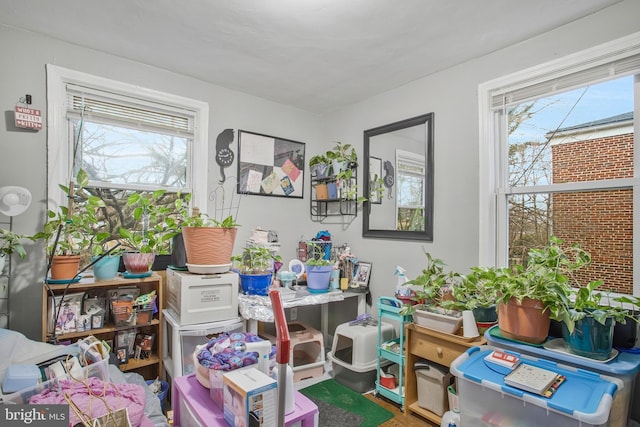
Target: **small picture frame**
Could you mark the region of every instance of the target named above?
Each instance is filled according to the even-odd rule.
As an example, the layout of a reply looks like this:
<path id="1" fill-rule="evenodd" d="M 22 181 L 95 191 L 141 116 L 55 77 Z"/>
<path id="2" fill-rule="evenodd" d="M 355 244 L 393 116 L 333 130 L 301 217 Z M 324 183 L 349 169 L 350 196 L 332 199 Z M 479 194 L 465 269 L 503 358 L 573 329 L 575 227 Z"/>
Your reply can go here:
<path id="1" fill-rule="evenodd" d="M 119 364 L 126 364 L 128 361 L 128 347 L 123 346 L 117 348 L 115 353 Z"/>
<path id="2" fill-rule="evenodd" d="M 355 283 L 360 287 L 368 287 L 371 272 L 372 264 L 371 262 L 359 261 L 357 267 L 355 278 Z"/>
<path id="3" fill-rule="evenodd" d="M 103 328 L 104 322 L 104 312 L 100 312 L 102 313 L 95 314 L 91 316 L 91 329 L 98 329 Z"/>

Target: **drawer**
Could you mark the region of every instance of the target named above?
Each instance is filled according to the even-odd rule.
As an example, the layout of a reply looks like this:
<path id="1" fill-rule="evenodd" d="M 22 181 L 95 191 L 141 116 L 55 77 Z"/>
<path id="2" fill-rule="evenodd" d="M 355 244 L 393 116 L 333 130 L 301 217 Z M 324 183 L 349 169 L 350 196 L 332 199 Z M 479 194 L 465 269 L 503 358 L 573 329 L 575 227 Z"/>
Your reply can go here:
<path id="1" fill-rule="evenodd" d="M 409 344 L 409 352 L 415 355 L 423 358 L 443 365 L 448 366 L 462 353 L 468 349 L 469 345 L 449 341 L 433 336 L 413 332 Z"/>

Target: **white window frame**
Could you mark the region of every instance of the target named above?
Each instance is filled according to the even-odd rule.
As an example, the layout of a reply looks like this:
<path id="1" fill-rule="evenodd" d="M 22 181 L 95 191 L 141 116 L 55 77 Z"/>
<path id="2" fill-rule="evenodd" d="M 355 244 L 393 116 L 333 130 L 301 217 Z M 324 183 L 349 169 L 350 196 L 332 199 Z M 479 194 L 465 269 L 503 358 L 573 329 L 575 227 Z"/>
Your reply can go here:
<path id="1" fill-rule="evenodd" d="M 195 124 L 193 144 L 189 149 L 187 171 L 191 185 L 189 189 L 192 195 L 192 206 L 198 206 L 206 214 L 207 200 L 207 153 L 209 105 L 205 102 L 162 92 L 77 71 L 50 64 L 47 64 L 47 151 L 47 184 L 48 204 L 56 206 L 67 203 L 65 196 L 58 184 L 68 185 L 73 155 L 70 140 L 66 105 L 67 99 L 66 84 L 79 85 L 142 99 L 154 103 L 160 103 L 192 111 L 195 117 Z"/>
<path id="2" fill-rule="evenodd" d="M 549 95 L 557 91 L 566 91 L 568 87 L 557 88 L 552 83 L 574 73 L 594 69 L 615 61 L 623 62 L 627 58 L 640 55 L 640 33 L 635 33 L 626 37 L 585 50 L 565 57 L 480 84 L 478 92 L 479 116 L 479 263 L 483 265 L 504 266 L 508 265 L 508 212 L 507 193 L 512 191 L 508 186 L 508 144 L 501 145 L 502 140 L 506 142 L 505 127 L 494 113 L 492 101 L 497 93 L 508 93 L 523 88 L 549 83 L 547 91 Z M 633 189 L 633 260 L 640 260 L 640 144 L 634 143 L 634 177 L 630 178 L 584 183 L 574 183 L 527 187 L 521 192 L 532 193 L 545 193 L 551 191 L 578 191 L 587 188 L 607 189 L 628 188 Z M 634 135 L 640 135 L 640 121 L 637 116 L 640 111 L 640 80 L 636 77 L 634 84 Z M 634 261 L 633 282 L 633 295 L 640 295 L 640 268 L 636 268 Z M 610 78 L 638 73 L 610 69 Z M 594 77 L 592 81 L 578 82 L 577 86 L 598 82 L 598 78 Z"/>

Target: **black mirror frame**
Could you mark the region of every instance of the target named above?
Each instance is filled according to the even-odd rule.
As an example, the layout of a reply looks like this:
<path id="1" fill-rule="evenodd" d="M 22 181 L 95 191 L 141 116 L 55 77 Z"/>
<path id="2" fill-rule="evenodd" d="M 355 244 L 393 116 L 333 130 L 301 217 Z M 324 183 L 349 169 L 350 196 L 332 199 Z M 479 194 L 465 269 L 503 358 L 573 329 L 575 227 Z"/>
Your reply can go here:
<path id="1" fill-rule="evenodd" d="M 384 230 L 369 229 L 369 218 L 372 204 L 366 200 L 363 205 L 363 228 L 362 237 L 367 238 L 374 238 L 404 240 L 416 240 L 428 242 L 433 242 L 433 211 L 434 189 L 434 156 L 433 152 L 434 130 L 434 112 L 422 115 L 370 129 L 364 131 L 364 145 L 363 149 L 364 157 L 363 172 L 364 195 L 370 194 L 369 176 L 370 140 L 374 136 L 423 124 L 426 125 L 425 167 L 426 171 L 424 191 L 424 197 L 425 205 L 424 215 L 425 231 Z"/>

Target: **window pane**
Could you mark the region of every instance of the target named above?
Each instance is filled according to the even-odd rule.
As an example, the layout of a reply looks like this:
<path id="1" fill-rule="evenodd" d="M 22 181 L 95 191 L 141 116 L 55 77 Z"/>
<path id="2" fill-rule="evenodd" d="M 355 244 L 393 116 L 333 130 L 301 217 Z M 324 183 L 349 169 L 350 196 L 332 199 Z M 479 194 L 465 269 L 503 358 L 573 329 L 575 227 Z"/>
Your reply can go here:
<path id="1" fill-rule="evenodd" d="M 91 181 L 124 185 L 148 185 L 158 188 L 184 188 L 188 185 L 186 176 L 188 144 L 192 141 L 187 138 L 150 132 L 119 126 L 85 121 L 83 125 L 82 154 L 82 166 L 87 173 Z M 77 121 L 74 125 L 79 126 Z"/>
<path id="2" fill-rule="evenodd" d="M 424 189 L 424 176 L 411 175 L 399 173 L 398 176 L 398 187 L 397 194 L 398 200 L 397 202 L 399 206 L 404 206 L 423 207 L 424 205 L 423 201 Z"/>
<path id="3" fill-rule="evenodd" d="M 557 94 L 534 101 L 520 104 L 509 109 L 508 127 L 509 159 L 509 185 L 515 187 L 629 177 L 633 175 L 632 165 L 633 153 L 633 76 L 626 77 Z"/>
<path id="4" fill-rule="evenodd" d="M 573 277 L 574 283 L 584 286 L 590 281 L 603 279 L 604 283 L 600 288 L 622 293 L 632 294 L 633 288 L 632 272 L 633 264 L 632 249 L 633 223 L 632 189 L 617 190 L 547 194 L 538 194 L 512 195 L 509 199 L 509 216 L 510 266 L 516 263 L 525 264 L 527 251 L 533 247 L 540 247 L 548 243 L 548 235 L 554 235 L 562 239 L 567 245 L 577 243 L 592 255 L 592 263 L 589 267 L 582 269 Z"/>

